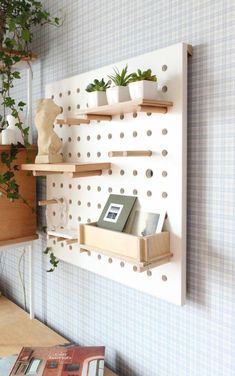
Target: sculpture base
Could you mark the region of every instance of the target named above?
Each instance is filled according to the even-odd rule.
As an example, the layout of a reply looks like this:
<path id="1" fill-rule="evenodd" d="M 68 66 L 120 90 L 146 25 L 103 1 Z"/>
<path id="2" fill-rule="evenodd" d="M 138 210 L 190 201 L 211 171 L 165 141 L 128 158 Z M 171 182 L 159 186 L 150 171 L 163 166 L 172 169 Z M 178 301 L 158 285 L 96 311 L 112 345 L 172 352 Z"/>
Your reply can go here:
<path id="1" fill-rule="evenodd" d="M 35 161 L 35 163 L 40 164 L 46 164 L 55 163 L 59 163 L 63 162 L 63 157 L 59 154 L 54 154 L 52 155 L 37 155 Z"/>

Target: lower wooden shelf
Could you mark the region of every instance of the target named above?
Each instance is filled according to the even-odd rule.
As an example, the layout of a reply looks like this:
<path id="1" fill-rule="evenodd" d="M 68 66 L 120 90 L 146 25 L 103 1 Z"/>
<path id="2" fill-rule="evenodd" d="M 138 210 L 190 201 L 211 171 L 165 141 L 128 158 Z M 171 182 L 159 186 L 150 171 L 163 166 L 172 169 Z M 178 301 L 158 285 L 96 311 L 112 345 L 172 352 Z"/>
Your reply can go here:
<path id="1" fill-rule="evenodd" d="M 163 232 L 148 236 L 140 237 L 121 232 L 117 232 L 97 227 L 96 223 L 91 224 L 81 224 L 79 228 L 79 234 L 80 252 L 88 251 L 92 251 L 118 258 L 127 262 L 134 264 L 136 267 L 136 271 L 141 272 L 165 263 L 170 261 L 170 259 L 173 255 L 170 251 L 170 232 Z"/>

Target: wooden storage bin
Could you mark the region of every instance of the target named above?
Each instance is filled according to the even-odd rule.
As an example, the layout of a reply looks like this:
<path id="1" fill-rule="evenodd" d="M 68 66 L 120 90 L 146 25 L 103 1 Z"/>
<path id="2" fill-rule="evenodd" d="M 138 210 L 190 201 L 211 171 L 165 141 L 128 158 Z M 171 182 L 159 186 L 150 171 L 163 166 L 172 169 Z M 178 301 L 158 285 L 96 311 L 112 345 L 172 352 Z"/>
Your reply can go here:
<path id="1" fill-rule="evenodd" d="M 14 202 L 10 202 L 9 199 L 4 196 L 0 197 L 0 218 L 1 222 L 0 227 L 0 246 L 8 245 L 35 239 L 38 237 L 36 233 L 37 228 L 35 210 L 33 213 L 32 208 L 36 209 L 36 178 L 26 171 L 19 170 L 15 172 L 16 181 L 20 188 L 19 189 L 21 196 L 26 199 L 30 206 L 30 208 L 19 199 L 15 200 Z M 30 159 L 34 160 L 36 153 L 36 146 L 31 146 L 26 157 L 26 149 L 20 149 L 17 155 L 17 159 L 14 163 L 19 166 L 26 161 L 27 155 Z M 10 145 L 0 145 L 0 153 L 5 151 L 6 152 L 10 151 Z M 0 175 L 6 171 L 6 167 L 0 163 Z"/>
<path id="2" fill-rule="evenodd" d="M 170 249 L 170 236 L 169 232 L 163 232 L 148 236 L 140 237 L 121 232 L 117 232 L 97 227 L 95 222 L 91 224 L 81 224 L 79 228 L 79 235 L 80 251 L 94 251 L 115 257 L 116 257 L 136 265 L 138 271 L 143 271 L 161 264 L 168 262 L 172 256 Z"/>

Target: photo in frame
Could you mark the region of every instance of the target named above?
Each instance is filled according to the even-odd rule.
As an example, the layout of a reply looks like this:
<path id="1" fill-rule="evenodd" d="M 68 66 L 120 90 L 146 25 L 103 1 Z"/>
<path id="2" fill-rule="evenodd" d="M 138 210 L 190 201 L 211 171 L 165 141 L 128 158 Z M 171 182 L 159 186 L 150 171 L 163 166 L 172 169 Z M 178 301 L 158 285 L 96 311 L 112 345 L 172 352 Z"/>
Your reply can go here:
<path id="1" fill-rule="evenodd" d="M 126 232 L 133 235 L 138 236 L 145 236 L 152 235 L 156 233 L 160 233 L 162 231 L 165 218 L 166 214 L 166 210 L 160 210 L 155 213 L 140 210 L 136 210 L 130 218 L 126 226 L 125 231 Z"/>

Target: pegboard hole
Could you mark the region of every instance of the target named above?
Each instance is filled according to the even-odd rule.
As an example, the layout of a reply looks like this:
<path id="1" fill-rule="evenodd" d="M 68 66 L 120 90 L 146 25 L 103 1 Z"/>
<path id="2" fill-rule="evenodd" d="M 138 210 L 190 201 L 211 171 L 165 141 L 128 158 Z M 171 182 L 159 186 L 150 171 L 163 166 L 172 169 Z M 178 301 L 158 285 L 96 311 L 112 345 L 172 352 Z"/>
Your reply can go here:
<path id="1" fill-rule="evenodd" d="M 112 175 L 112 170 L 110 170 L 112 169 L 108 170 L 108 175 Z"/>
<path id="2" fill-rule="evenodd" d="M 78 159 L 79 158 L 81 157 L 81 153 L 79 151 L 77 154 Z"/>
<path id="3" fill-rule="evenodd" d="M 137 195 L 138 193 L 138 192 L 135 188 L 133 191 L 133 195 Z"/>
<path id="4" fill-rule="evenodd" d="M 110 186 L 108 189 L 109 194 L 110 193 L 112 192 L 112 188 Z"/>
<path id="5" fill-rule="evenodd" d="M 99 185 L 97 188 L 98 193 L 99 192 L 101 191 L 101 187 Z"/>
<path id="6" fill-rule="evenodd" d="M 167 198 L 168 196 L 167 192 L 163 192 L 162 195 L 163 198 Z"/>
<path id="7" fill-rule="evenodd" d="M 80 88 L 77 88 L 76 92 L 79 93 L 80 93 Z"/>
<path id="8" fill-rule="evenodd" d="M 120 120 L 123 120 L 124 118 L 124 114 L 121 114 L 120 116 Z"/>
<path id="9" fill-rule="evenodd" d="M 101 139 L 101 135 L 98 134 L 97 136 L 97 140 L 100 140 Z"/>
<path id="10" fill-rule="evenodd" d="M 120 170 L 120 174 L 122 177 L 125 173 L 125 171 L 124 170 Z"/>
<path id="11" fill-rule="evenodd" d="M 121 194 L 124 194 L 125 192 L 124 188 L 121 188 L 120 191 Z"/>
<path id="12" fill-rule="evenodd" d="M 166 275 L 162 275 L 162 279 L 165 283 L 167 280 L 167 276 Z"/>
<path id="13" fill-rule="evenodd" d="M 146 114 L 147 116 L 151 116 L 153 114 L 151 112 L 147 112 Z"/>
<path id="14" fill-rule="evenodd" d="M 164 149 L 163 151 L 162 149 L 162 156 L 164 156 L 164 157 L 168 155 L 168 151 Z"/>
<path id="15" fill-rule="evenodd" d="M 64 243 L 62 241 L 60 244 L 62 248 L 64 247 Z"/>
<path id="16" fill-rule="evenodd" d="M 77 138 L 78 143 L 79 142 L 80 142 L 81 139 L 79 135 Z"/>
<path id="17" fill-rule="evenodd" d="M 69 89 L 67 93 L 69 97 L 70 94 L 71 96 L 71 91 Z"/>
<path id="18" fill-rule="evenodd" d="M 136 272 L 137 272 L 138 269 L 137 266 L 133 266 L 133 271 Z"/>
<path id="19" fill-rule="evenodd" d="M 69 245 L 69 250 L 71 251 L 73 249 L 72 245 Z"/>
<path id="20" fill-rule="evenodd" d="M 60 186 L 60 188 L 63 188 L 63 183 L 61 183 Z"/>
<path id="21" fill-rule="evenodd" d="M 69 200 L 69 204 L 71 205 L 72 204 L 72 200 L 70 198 Z"/>
<path id="22" fill-rule="evenodd" d="M 70 213 L 69 218 L 71 221 L 72 219 L 72 215 Z"/>
<path id="23" fill-rule="evenodd" d="M 87 223 L 91 223 L 91 219 L 89 217 L 87 220 Z"/>
<path id="24" fill-rule="evenodd" d="M 77 203 L 78 206 L 81 206 L 81 202 L 80 199 Z"/>
<path id="25" fill-rule="evenodd" d="M 137 131 L 134 131 L 133 133 L 133 137 L 137 137 L 138 134 Z"/>
<path id="26" fill-rule="evenodd" d="M 146 132 L 147 136 L 151 136 L 152 135 L 152 131 L 150 130 L 149 130 Z"/>
<path id="27" fill-rule="evenodd" d="M 147 272 L 147 276 L 150 276 L 148 277 L 152 276 L 152 273 L 149 269 Z"/>
<path id="28" fill-rule="evenodd" d="M 137 176 L 138 175 L 138 171 L 137 170 L 133 170 L 133 176 Z"/>
<path id="29" fill-rule="evenodd" d="M 98 260 L 101 260 L 102 257 L 99 253 L 97 256 Z"/>
<path id="30" fill-rule="evenodd" d="M 68 139 L 68 142 L 71 142 L 72 140 L 72 138 L 70 136 Z"/>
<path id="31" fill-rule="evenodd" d="M 164 64 L 162 67 L 162 71 L 164 71 L 164 73 L 167 69 L 168 68 L 167 65 Z"/>
<path id="32" fill-rule="evenodd" d="M 165 93 L 167 92 L 168 88 L 165 84 L 162 88 L 162 92 Z"/>
<path id="33" fill-rule="evenodd" d="M 61 98 L 62 97 L 62 93 L 59 93 L 59 97 Z"/>
<path id="34" fill-rule="evenodd" d="M 134 112 L 133 114 L 133 118 L 136 118 L 138 116 L 137 112 Z"/>
<path id="35" fill-rule="evenodd" d="M 90 152 L 87 152 L 87 156 L 89 159 L 91 155 Z"/>
<path id="36" fill-rule="evenodd" d="M 113 262 L 112 258 L 109 258 L 108 261 L 110 264 Z"/>
<path id="37" fill-rule="evenodd" d="M 60 106 L 60 113 L 63 113 L 63 108 L 64 107 Z"/>
<path id="38" fill-rule="evenodd" d="M 97 152 L 97 157 L 100 158 L 101 156 L 101 152 Z"/>
<path id="39" fill-rule="evenodd" d="M 90 207 L 91 207 L 91 203 L 89 202 L 87 202 L 87 206 Z"/>
<path id="40" fill-rule="evenodd" d="M 53 245 L 56 245 L 56 240 L 53 240 Z"/>
<path id="41" fill-rule="evenodd" d="M 165 177 L 168 175 L 167 171 L 162 171 L 162 176 Z"/>
<path id="42" fill-rule="evenodd" d="M 80 183 L 77 187 L 78 190 L 81 190 L 81 186 Z"/>
<path id="43" fill-rule="evenodd" d="M 71 106 L 68 106 L 68 111 L 71 111 Z"/>
<path id="44" fill-rule="evenodd" d="M 112 134 L 108 134 L 108 139 L 112 139 Z"/>
<path id="45" fill-rule="evenodd" d="M 81 223 L 81 217 L 79 215 L 77 219 L 79 223 L 80 221 Z"/>
<path id="46" fill-rule="evenodd" d="M 124 138 L 124 133 L 122 131 L 120 134 L 120 138 Z"/>
<path id="47" fill-rule="evenodd" d="M 125 265 L 126 264 L 122 261 L 121 263 L 120 261 L 120 266 L 123 268 Z"/>
<path id="48" fill-rule="evenodd" d="M 69 189 L 72 189 L 72 184 L 69 184 Z"/>
<path id="49" fill-rule="evenodd" d="M 152 192 L 150 191 L 151 190 L 147 191 L 147 196 L 150 197 L 152 196 Z"/>
<path id="50" fill-rule="evenodd" d="M 91 138 L 88 134 L 87 139 L 87 141 L 90 141 Z"/>
<path id="51" fill-rule="evenodd" d="M 89 191 L 91 190 L 91 186 L 89 184 L 87 187 L 88 192 Z"/>
<path id="52" fill-rule="evenodd" d="M 146 172 L 146 176 L 147 178 L 151 178 L 153 175 L 153 171 L 151 169 L 147 169 Z"/>
<path id="53" fill-rule="evenodd" d="M 97 208 L 100 209 L 102 208 L 100 207 L 102 207 L 100 203 L 98 205 L 97 203 Z"/>
<path id="54" fill-rule="evenodd" d="M 76 108 L 79 109 L 80 109 L 80 104 L 77 104 Z"/>
<path id="55" fill-rule="evenodd" d="M 53 182 L 52 185 L 54 188 L 56 186 L 55 182 Z"/>
<path id="56" fill-rule="evenodd" d="M 163 130 L 162 128 L 162 134 L 165 135 L 169 132 L 168 131 L 165 127 Z"/>

